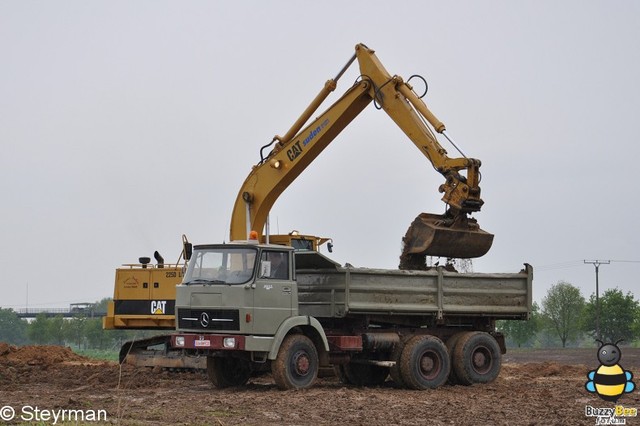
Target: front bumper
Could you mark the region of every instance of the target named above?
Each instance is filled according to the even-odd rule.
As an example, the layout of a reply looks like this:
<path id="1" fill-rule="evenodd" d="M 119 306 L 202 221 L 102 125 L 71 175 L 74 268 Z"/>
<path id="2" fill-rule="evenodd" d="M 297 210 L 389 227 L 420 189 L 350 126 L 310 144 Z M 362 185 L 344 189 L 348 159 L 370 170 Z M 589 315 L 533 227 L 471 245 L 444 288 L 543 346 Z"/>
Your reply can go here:
<path id="1" fill-rule="evenodd" d="M 217 350 L 246 350 L 246 336 L 242 335 L 235 335 L 197 334 L 176 334 L 171 336 L 170 344 L 173 349 Z"/>

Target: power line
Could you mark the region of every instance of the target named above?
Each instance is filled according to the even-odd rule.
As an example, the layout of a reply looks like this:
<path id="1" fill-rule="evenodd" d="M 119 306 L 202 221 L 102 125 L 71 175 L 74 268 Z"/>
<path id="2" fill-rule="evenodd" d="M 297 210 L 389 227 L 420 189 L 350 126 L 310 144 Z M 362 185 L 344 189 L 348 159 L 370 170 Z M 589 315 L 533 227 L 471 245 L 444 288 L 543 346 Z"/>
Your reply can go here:
<path id="1" fill-rule="evenodd" d="M 573 261 L 568 261 L 557 263 L 545 265 L 534 265 L 534 269 L 538 271 L 550 270 L 561 269 L 565 269 L 574 267 L 582 265 L 582 260 L 571 260 Z"/>
<path id="2" fill-rule="evenodd" d="M 581 266 L 586 262 L 583 260 L 570 260 L 568 261 L 560 262 L 551 264 L 541 265 L 534 265 L 534 269 L 538 271 L 547 271 L 559 269 L 566 269 Z M 612 263 L 636 263 L 640 264 L 640 260 L 607 260 L 607 262 Z"/>

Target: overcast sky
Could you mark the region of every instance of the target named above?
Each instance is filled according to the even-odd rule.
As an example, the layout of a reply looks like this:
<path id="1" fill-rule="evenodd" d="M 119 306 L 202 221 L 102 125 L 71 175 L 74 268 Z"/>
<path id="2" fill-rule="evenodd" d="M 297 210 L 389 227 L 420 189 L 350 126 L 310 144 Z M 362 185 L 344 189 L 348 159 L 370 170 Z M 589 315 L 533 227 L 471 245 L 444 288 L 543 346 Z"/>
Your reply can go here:
<path id="1" fill-rule="evenodd" d="M 490 253 L 472 263 L 477 272 L 518 272 L 524 262 L 534 265 L 534 298 L 540 301 L 551 285 L 563 280 L 579 287 L 587 299 L 595 290 L 595 268 L 582 260 L 618 260 L 600 268 L 600 292 L 616 287 L 637 293 L 640 269 L 638 208 L 638 114 L 640 110 L 640 1 L 397 1 L 304 2 L 300 1 L 151 1 L 4 1 L 0 2 L 0 192 L 2 208 L 0 258 L 4 277 L 0 286 L 0 307 L 58 307 L 112 296 L 115 267 L 159 250 L 169 263 L 178 260 L 182 233 L 196 244 L 227 240 L 231 210 L 241 184 L 259 157 L 259 148 L 287 130 L 326 81 L 340 71 L 360 41 L 372 48 L 391 74 L 424 76 L 430 85 L 425 101 L 468 156 L 482 160 L 483 211 L 475 215 L 483 229 L 496 234 Z M 437 190 L 443 179 L 384 112 L 369 106 L 279 199 L 271 213 L 271 231 L 284 233 L 293 230 L 334 238 L 334 260 L 359 266 L 397 268 L 401 237 L 417 214 L 445 210 Z M 349 87 L 359 74 L 355 65 L 344 75 L 332 100 Z M 440 140 L 453 158 L 459 156 L 445 140 Z"/>

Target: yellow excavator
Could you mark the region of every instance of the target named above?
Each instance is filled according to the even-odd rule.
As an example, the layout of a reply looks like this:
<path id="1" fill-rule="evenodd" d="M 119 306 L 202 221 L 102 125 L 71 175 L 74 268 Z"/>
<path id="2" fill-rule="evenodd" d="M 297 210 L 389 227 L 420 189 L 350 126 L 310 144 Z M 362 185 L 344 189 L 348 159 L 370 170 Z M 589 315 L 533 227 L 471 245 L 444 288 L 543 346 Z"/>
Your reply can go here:
<path id="1" fill-rule="evenodd" d="M 334 78 L 329 80 L 284 136 L 276 136 L 260 149 L 260 161 L 254 166 L 240 189 L 233 208 L 230 230 L 230 240 L 258 239 L 263 242 L 290 245 L 295 248 L 316 250 L 327 241 L 330 252 L 331 244 L 329 239 L 293 233 L 286 235 L 270 235 L 268 220 L 269 213 L 277 199 L 285 190 L 318 156 L 359 113 L 372 103 L 387 113 L 444 178 L 439 190 L 447 207 L 443 214 L 422 213 L 413 221 L 403 238 L 403 246 L 399 269 L 425 269 L 426 256 L 453 258 L 473 258 L 483 256 L 492 246 L 493 235 L 482 230 L 470 214 L 480 211 L 483 204 L 480 194 L 480 161 L 464 155 L 447 132 L 445 125 L 432 114 L 410 83 L 414 76 L 405 81 L 401 76 L 389 74 L 372 50 L 363 44 L 357 44 L 354 54 Z M 114 299 L 104 320 L 104 328 L 173 329 L 175 325 L 173 310 L 175 299 L 175 287 L 180 281 L 183 264 L 171 265 L 171 271 L 160 260 L 156 265 L 126 265 L 117 271 Z M 120 359 L 140 365 L 199 368 L 199 361 L 187 362 L 179 354 L 166 352 L 167 335 L 124 344 Z M 338 80 L 357 59 L 361 73 L 354 84 L 326 110 L 309 123 L 311 117 L 330 94 L 336 89 Z M 437 139 L 435 133 L 441 133 L 461 154 L 462 158 L 450 158 Z M 154 274 L 166 280 L 130 278 L 137 274 Z M 166 287 L 161 299 L 153 296 L 152 288 Z M 150 291 L 135 293 L 139 289 L 134 282 L 146 283 Z M 159 357 L 156 350 L 146 350 L 153 346 L 165 347 L 164 357 Z M 183 237 L 183 259 L 188 259 L 188 241 Z M 134 292 L 137 303 L 126 302 Z M 126 310 L 121 307 L 135 305 L 138 309 Z"/>

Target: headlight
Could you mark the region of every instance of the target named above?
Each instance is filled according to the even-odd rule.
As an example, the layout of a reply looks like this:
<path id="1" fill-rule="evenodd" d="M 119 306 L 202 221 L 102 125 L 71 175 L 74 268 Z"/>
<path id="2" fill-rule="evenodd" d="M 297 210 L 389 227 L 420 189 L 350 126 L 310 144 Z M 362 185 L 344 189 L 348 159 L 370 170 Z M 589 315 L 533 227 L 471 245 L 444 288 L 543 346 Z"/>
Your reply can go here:
<path id="1" fill-rule="evenodd" d="M 223 340 L 223 344 L 224 348 L 235 348 L 236 346 L 236 341 L 235 337 L 225 337 Z"/>
<path id="2" fill-rule="evenodd" d="M 185 345 L 185 340 L 184 336 L 177 336 L 175 339 L 175 345 L 177 346 L 184 347 Z"/>

